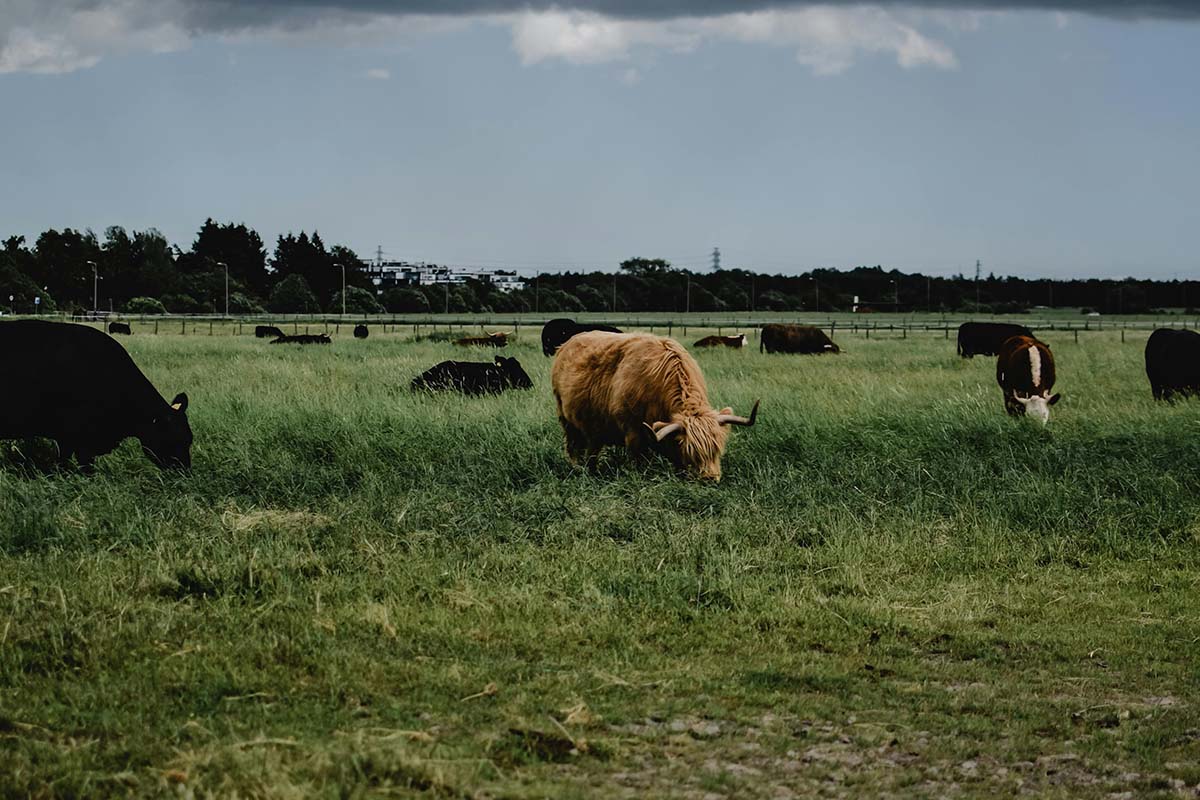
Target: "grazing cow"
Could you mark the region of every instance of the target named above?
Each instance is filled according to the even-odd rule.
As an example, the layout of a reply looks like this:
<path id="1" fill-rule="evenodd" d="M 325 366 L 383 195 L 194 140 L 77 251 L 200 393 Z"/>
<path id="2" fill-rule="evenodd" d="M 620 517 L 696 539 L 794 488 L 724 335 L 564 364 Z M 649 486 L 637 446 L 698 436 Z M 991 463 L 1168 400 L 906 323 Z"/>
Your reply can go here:
<path id="1" fill-rule="evenodd" d="M 466 337 L 455 340 L 454 344 L 460 346 L 487 346 L 499 348 L 506 347 L 508 342 L 508 332 L 499 332 L 493 333 L 489 332 L 486 336 L 476 337 Z"/>
<path id="2" fill-rule="evenodd" d="M 967 322 L 960 325 L 957 337 L 957 353 L 963 358 L 971 358 L 975 355 L 998 355 L 1007 339 L 1016 336 L 1035 338 L 1034 334 L 1028 327 L 1010 323 Z"/>
<path id="3" fill-rule="evenodd" d="M 369 334 L 368 326 L 364 323 L 360 323 L 355 326 L 353 333 L 354 338 L 360 339 L 364 339 L 368 338 Z"/>
<path id="4" fill-rule="evenodd" d="M 132 333 L 131 329 L 128 323 L 114 321 L 109 323 L 108 328 L 108 333 L 111 335 L 131 335 Z"/>
<path id="5" fill-rule="evenodd" d="M 600 451 L 607 445 L 624 446 L 637 458 L 649 448 L 666 456 L 678 470 L 705 479 L 720 480 L 721 458 L 727 442 L 727 425 L 754 425 L 759 403 L 755 403 L 749 418 L 735 416 L 729 407 L 716 412 L 709 404 L 704 378 L 694 358 L 674 340 L 645 334 L 583 332 L 569 339 L 559 350 L 551 372 L 559 419 L 564 431 L 568 459 L 594 469 Z"/>
<path id="6" fill-rule="evenodd" d="M 285 336 L 282 330 L 275 326 L 267 325 L 257 325 L 255 328 L 255 336 L 258 338 L 276 338 Z"/>
<path id="7" fill-rule="evenodd" d="M 271 344 L 299 344 L 303 345 L 312 344 L 330 344 L 332 339 L 326 334 L 303 334 L 299 335 L 282 335 L 272 341 Z"/>
<path id="8" fill-rule="evenodd" d="M 1194 331 L 1166 329 L 1152 331 L 1145 348 L 1145 367 L 1155 400 L 1172 400 L 1176 394 L 1184 398 L 1200 392 L 1200 335 Z"/>
<path id="9" fill-rule="evenodd" d="M 428 391 L 449 390 L 456 391 L 469 395 L 496 394 L 508 389 L 532 389 L 532 382 L 516 358 L 496 356 L 493 363 L 444 361 L 426 371 L 412 381 L 410 389 Z"/>
<path id="10" fill-rule="evenodd" d="M 621 333 L 620 329 L 611 326 L 600 324 L 582 324 L 566 318 L 557 318 L 549 321 L 543 328 L 541 336 L 544 356 L 553 356 L 562 345 L 576 334 L 588 331 L 604 331 L 614 333 Z"/>
<path id="11" fill-rule="evenodd" d="M 696 342 L 692 347 L 699 348 L 704 348 L 724 346 L 734 348 L 744 348 L 746 345 L 746 338 L 745 334 L 741 334 L 734 336 L 707 336 Z"/>
<path id="12" fill-rule="evenodd" d="M 0 352 L 4 353 L 4 391 L 0 392 L 0 439 L 46 437 L 56 441 L 63 466 L 74 455 L 83 471 L 91 472 L 95 458 L 113 451 L 126 437 L 138 437 L 144 452 L 158 467 L 190 468 L 191 431 L 187 417 L 188 397 L 181 392 L 168 404 L 130 358 L 124 347 L 102 332 L 84 325 L 27 320 L 0 324 Z"/>
<path id="13" fill-rule="evenodd" d="M 1049 407 L 1058 402 L 1060 394 L 1049 394 L 1055 382 L 1055 362 L 1048 346 L 1031 336 L 1014 336 L 1006 340 L 1001 346 L 997 364 L 997 381 L 1003 392 L 1005 409 L 1011 416 L 1031 415 L 1045 424 L 1049 418 Z"/>
<path id="14" fill-rule="evenodd" d="M 760 344 L 760 352 L 806 354 L 840 353 L 839 347 L 819 328 L 812 326 L 792 324 L 765 324 L 762 329 Z"/>

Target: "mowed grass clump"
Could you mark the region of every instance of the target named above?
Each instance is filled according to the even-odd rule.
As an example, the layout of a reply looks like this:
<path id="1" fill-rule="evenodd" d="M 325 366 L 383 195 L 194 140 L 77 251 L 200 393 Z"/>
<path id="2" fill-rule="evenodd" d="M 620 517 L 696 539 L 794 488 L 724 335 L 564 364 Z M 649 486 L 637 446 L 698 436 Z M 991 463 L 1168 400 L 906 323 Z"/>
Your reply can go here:
<path id="1" fill-rule="evenodd" d="M 1057 355 L 1061 401 L 1048 427 L 1004 417 L 991 358 L 961 359 L 940 335 L 887 339 L 840 336 L 841 357 L 763 356 L 755 349 L 698 353 L 713 403 L 744 413 L 761 397 L 759 425 L 733 431 L 720 484 L 682 482 L 661 461 L 643 469 L 611 451 L 594 477 L 566 465 L 541 345 L 530 332 L 502 353 L 520 358 L 536 389 L 487 398 L 411 394 L 413 376 L 444 358 L 490 360 L 496 354 L 375 331 L 366 342 L 339 336 L 331 347 L 274 347 L 246 336 L 135 336 L 122 341 L 165 396 L 187 390 L 196 442 L 191 476 L 159 473 L 132 442 L 100 461 L 96 477 L 41 473 L 6 446 L 0 474 L 0 790 L 13 795 L 373 795 L 564 797 L 847 794 L 1104 796 L 1112 792 L 1168 795 L 1200 783 L 1196 664 L 1200 404 L 1154 405 L 1142 369 L 1142 341 L 1107 333 L 1047 339 Z"/>

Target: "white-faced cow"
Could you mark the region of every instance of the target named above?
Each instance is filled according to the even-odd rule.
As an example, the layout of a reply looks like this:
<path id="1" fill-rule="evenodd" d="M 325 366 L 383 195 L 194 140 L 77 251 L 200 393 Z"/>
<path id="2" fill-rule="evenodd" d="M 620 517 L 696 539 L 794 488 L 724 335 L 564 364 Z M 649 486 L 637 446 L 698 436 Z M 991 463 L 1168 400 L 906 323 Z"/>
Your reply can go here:
<path id="1" fill-rule="evenodd" d="M 717 411 L 710 406 L 704 379 L 696 360 L 676 341 L 647 334 L 584 332 L 573 336 L 559 348 L 551 374 L 559 419 L 565 434 L 567 457 L 574 463 L 582 462 L 592 470 L 603 447 L 624 445 L 636 458 L 653 449 L 668 458 L 678 470 L 703 479 L 720 480 L 722 458 L 730 425 L 754 425 L 759 403 L 755 403 L 749 418 L 734 415 L 730 407 Z"/>
<path id="2" fill-rule="evenodd" d="M 1058 402 L 1060 395 L 1051 393 L 1055 380 L 1055 362 L 1050 350 L 1043 342 L 1028 336 L 1015 336 L 1008 339 L 1001 345 L 997 363 L 997 381 L 1002 390 L 1005 408 L 1010 415 L 1017 416 L 1028 414 L 1045 424 L 1049 418 L 1049 407 Z"/>
<path id="3" fill-rule="evenodd" d="M 4 389 L 0 393 L 0 439 L 43 437 L 55 440 L 64 466 L 74 455 L 82 469 L 90 472 L 95 458 L 113 451 L 127 436 L 139 438 L 144 452 L 158 467 L 190 467 L 191 431 L 187 416 L 188 397 L 180 393 L 168 404 L 116 340 L 88 326 L 43 321 L 28 320 L 0 323 L 0 353 L 4 354 Z"/>
<path id="4" fill-rule="evenodd" d="M 707 336 L 696 342 L 692 347 L 701 348 L 719 347 L 723 346 L 733 348 L 744 348 L 746 345 L 746 334 L 739 334 L 734 336 Z"/>

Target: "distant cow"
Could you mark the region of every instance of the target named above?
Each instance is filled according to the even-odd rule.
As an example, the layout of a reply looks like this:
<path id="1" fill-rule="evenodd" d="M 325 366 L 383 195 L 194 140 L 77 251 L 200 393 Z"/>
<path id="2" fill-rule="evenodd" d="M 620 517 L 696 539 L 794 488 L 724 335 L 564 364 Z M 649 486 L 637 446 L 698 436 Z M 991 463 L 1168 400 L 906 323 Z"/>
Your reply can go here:
<path id="1" fill-rule="evenodd" d="M 481 362 L 444 361 L 426 371 L 412 381 L 410 389 L 432 391 L 447 390 L 460 392 L 470 395 L 493 394 L 502 392 L 508 389 L 532 389 L 532 382 L 516 358 L 496 356 L 493 363 Z"/>
<path id="2" fill-rule="evenodd" d="M 553 356 L 562 345 L 572 337 L 580 333 L 590 331 L 602 331 L 614 333 L 621 333 L 620 329 L 608 325 L 580 323 L 564 318 L 557 318 L 549 321 L 543 328 L 541 336 L 544 356 Z"/>
<path id="3" fill-rule="evenodd" d="M 840 349 L 821 329 L 813 326 L 790 324 L 765 324 L 762 329 L 760 343 L 760 352 L 773 353 L 814 354 L 839 353 Z"/>
<path id="4" fill-rule="evenodd" d="M 591 470 L 605 445 L 624 446 L 637 458 L 650 449 L 665 455 L 679 470 L 704 479 L 720 480 L 721 458 L 727 442 L 727 425 L 754 425 L 759 403 L 755 403 L 749 418 L 735 416 L 729 407 L 716 412 L 709 404 L 704 378 L 694 358 L 676 341 L 647 334 L 584 332 L 571 337 L 558 351 L 551 374 L 559 419 L 564 431 L 567 456 L 574 463 L 582 462 Z"/>
<path id="5" fill-rule="evenodd" d="M 1173 400 L 1176 394 L 1184 398 L 1200 392 L 1200 334 L 1193 331 L 1167 329 L 1154 330 L 1148 339 L 1145 349 L 1145 367 L 1154 398 L 1158 400 Z"/>
<path id="6" fill-rule="evenodd" d="M 496 333 L 489 333 L 485 336 L 475 337 L 465 337 L 455 340 L 454 344 L 460 346 L 480 346 L 501 348 L 507 346 L 508 342 L 508 332 L 498 332 Z"/>
<path id="7" fill-rule="evenodd" d="M 698 341 L 692 346 L 695 348 L 705 348 L 722 346 L 736 348 L 744 348 L 746 345 L 746 338 L 745 334 L 740 334 L 735 336 L 711 336 L 705 337 Z"/>
<path id="8" fill-rule="evenodd" d="M 84 325 L 31 320 L 0 323 L 0 352 L 4 353 L 5 390 L 0 393 L 0 439 L 47 437 L 57 442 L 61 464 L 66 464 L 74 454 L 81 468 L 90 472 L 96 457 L 109 453 L 128 436 L 138 437 L 144 452 L 158 467 L 190 467 L 191 430 L 187 418 L 188 397 L 181 392 L 168 404 L 130 358 L 124 347 L 102 332 Z"/>
<path id="9" fill-rule="evenodd" d="M 109 323 L 108 328 L 108 333 L 111 335 L 121 334 L 122 335 L 131 335 L 131 329 L 128 323 L 114 321 Z"/>
<path id="10" fill-rule="evenodd" d="M 312 344 L 330 344 L 332 339 L 326 334 L 303 334 L 299 335 L 282 335 L 272 341 L 271 344 L 299 344 L 303 345 Z"/>
<path id="11" fill-rule="evenodd" d="M 1055 381 L 1055 361 L 1047 344 L 1028 336 L 1014 336 L 1006 340 L 1001 346 L 997 362 L 997 381 L 1002 390 L 1006 412 L 1013 416 L 1031 415 L 1045 424 L 1049 418 L 1049 407 L 1058 402 L 1060 394 L 1050 394 Z"/>
<path id="12" fill-rule="evenodd" d="M 255 328 L 255 336 L 258 338 L 276 338 L 285 336 L 282 330 L 275 326 L 267 325 L 257 325 Z"/>
<path id="13" fill-rule="evenodd" d="M 998 355 L 1005 341 L 1014 336 L 1035 337 L 1033 332 L 1025 326 L 1009 323 L 967 322 L 960 325 L 957 337 L 957 352 L 961 357 L 970 358 L 976 355 Z"/>
<path id="14" fill-rule="evenodd" d="M 369 335 L 369 331 L 368 326 L 364 323 L 356 325 L 353 331 L 353 336 L 358 339 L 366 339 Z"/>

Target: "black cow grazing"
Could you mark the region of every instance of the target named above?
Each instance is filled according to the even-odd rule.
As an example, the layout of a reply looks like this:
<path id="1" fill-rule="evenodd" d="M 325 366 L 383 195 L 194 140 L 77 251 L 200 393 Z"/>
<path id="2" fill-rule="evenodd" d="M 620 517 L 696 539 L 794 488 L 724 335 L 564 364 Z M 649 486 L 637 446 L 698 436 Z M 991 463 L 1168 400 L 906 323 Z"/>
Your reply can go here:
<path id="1" fill-rule="evenodd" d="M 1039 419 L 1044 425 L 1049 419 L 1049 407 L 1058 402 L 1060 394 L 1050 394 L 1055 381 L 1055 362 L 1049 347 L 1031 336 L 1014 336 L 1006 340 L 1001 346 L 997 362 L 997 381 L 1002 390 L 1006 412 L 1013 416 L 1029 415 Z"/>
<path id="2" fill-rule="evenodd" d="M 532 382 L 516 358 L 496 356 L 493 363 L 444 361 L 426 371 L 412 381 L 411 386 L 413 390 L 437 391 L 442 390 L 458 391 L 468 395 L 495 394 L 510 389 L 532 389 Z"/>
<path id="3" fill-rule="evenodd" d="M 734 348 L 744 348 L 746 345 L 746 338 L 745 334 L 740 334 L 735 336 L 707 336 L 696 342 L 693 346 L 695 348 L 703 348 L 718 347 L 722 346 Z"/>
<path id="4" fill-rule="evenodd" d="M 255 328 L 255 336 L 258 338 L 274 338 L 283 337 L 285 334 L 278 327 L 269 325 L 257 325 Z"/>
<path id="5" fill-rule="evenodd" d="M 282 335 L 272 341 L 271 344 L 299 344 L 303 345 L 312 344 L 330 344 L 332 339 L 326 334 L 303 334 L 299 335 Z"/>
<path id="6" fill-rule="evenodd" d="M 27 320 L 0 324 L 0 353 L 4 353 L 4 389 L 0 394 L 0 439 L 46 437 L 55 440 L 64 466 L 74 454 L 81 468 L 90 473 L 96 457 L 112 452 L 126 437 L 138 437 L 145 454 L 160 467 L 189 468 L 192 436 L 186 413 L 189 398 L 181 392 L 169 405 L 139 369 L 122 346 L 101 331 L 86 326 L 54 322 Z"/>
<path id="7" fill-rule="evenodd" d="M 111 335 L 115 335 L 119 334 L 124 335 L 129 335 L 133 334 L 128 323 L 114 321 L 109 323 L 108 328 L 108 333 Z"/>
<path id="8" fill-rule="evenodd" d="M 1011 323 L 967 322 L 960 325 L 957 337 L 957 352 L 961 357 L 970 358 L 976 355 L 998 355 L 1007 339 L 1016 336 L 1035 338 L 1034 334 L 1028 327 Z"/>
<path id="9" fill-rule="evenodd" d="M 620 329 L 611 326 L 600 324 L 577 323 L 572 320 L 563 318 L 549 320 L 543 328 L 541 336 L 544 356 L 553 356 L 562 345 L 572 337 L 579 333 L 589 331 L 602 331 L 614 333 L 622 333 Z"/>
<path id="10" fill-rule="evenodd" d="M 1186 397 L 1200 393 L 1200 334 L 1188 330 L 1156 329 L 1150 336 L 1145 347 L 1145 368 L 1155 400 L 1173 400 L 1176 395 Z"/>
<path id="11" fill-rule="evenodd" d="M 840 353 L 838 346 L 819 328 L 812 326 L 792 324 L 765 324 L 762 329 L 760 343 L 760 352 L 806 354 Z"/>
<path id="12" fill-rule="evenodd" d="M 364 339 L 368 338 L 369 334 L 368 326 L 364 323 L 360 323 L 355 326 L 353 333 L 354 338 L 360 339 Z"/>

